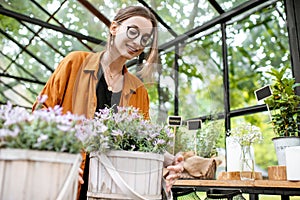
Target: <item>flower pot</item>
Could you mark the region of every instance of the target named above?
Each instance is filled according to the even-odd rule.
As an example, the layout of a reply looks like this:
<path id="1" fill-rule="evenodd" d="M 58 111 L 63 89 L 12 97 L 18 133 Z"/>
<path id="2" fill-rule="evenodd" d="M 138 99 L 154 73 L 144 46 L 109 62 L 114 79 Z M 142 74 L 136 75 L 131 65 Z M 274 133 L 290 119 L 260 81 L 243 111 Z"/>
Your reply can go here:
<path id="1" fill-rule="evenodd" d="M 129 151 L 111 151 L 106 153 L 92 152 L 90 154 L 90 158 L 89 179 L 87 196 L 89 200 L 100 199 L 132 199 L 136 200 L 145 199 L 161 199 L 161 186 L 164 155 L 153 153 L 148 153 Z"/>
<path id="2" fill-rule="evenodd" d="M 19 199 L 26 200 L 31 200 L 35 199 L 42 200 L 75 200 L 76 198 L 78 187 L 78 171 L 82 158 L 80 154 L 74 154 L 54 152 L 41 151 L 17 149 L 0 149 L 0 199 L 11 200 Z"/>
<path id="3" fill-rule="evenodd" d="M 272 138 L 272 140 L 274 144 L 276 154 L 278 162 L 278 165 L 282 165 L 285 166 L 286 164 L 286 158 L 285 151 L 286 147 L 296 146 L 300 146 L 300 137 L 295 136 L 292 136 L 288 137 L 278 137 Z"/>
<path id="4" fill-rule="evenodd" d="M 300 163 L 300 156 L 299 158 L 300 150 L 300 146 L 295 146 L 291 147 L 287 147 L 286 150 L 286 172 L 287 180 L 292 181 L 300 181 L 300 173 L 299 169 Z"/>

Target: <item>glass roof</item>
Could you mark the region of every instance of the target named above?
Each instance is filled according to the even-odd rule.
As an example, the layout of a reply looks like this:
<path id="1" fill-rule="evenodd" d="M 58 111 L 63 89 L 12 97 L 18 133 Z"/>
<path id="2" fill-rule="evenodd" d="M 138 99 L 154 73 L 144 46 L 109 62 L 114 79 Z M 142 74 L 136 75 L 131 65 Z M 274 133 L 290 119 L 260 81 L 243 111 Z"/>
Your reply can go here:
<path id="1" fill-rule="evenodd" d="M 229 10 L 242 4 L 243 3 L 247 2 L 247 0 L 234 0 L 236 1 L 230 0 L 216 0 L 216 1 L 224 11 L 229 11 Z"/>
<path id="2" fill-rule="evenodd" d="M 227 19 L 222 18 L 224 13 L 237 10 L 246 3 L 251 4 L 253 0 L 248 1 L 244 0 L 188 0 L 181 1 L 177 0 L 159 1 L 141 0 L 125 0 L 119 1 L 101 0 L 0 0 L 1 5 L 0 12 L 1 65 L 0 67 L 1 71 L 0 82 L 3 86 L 0 93 L 2 103 L 8 100 L 26 107 L 30 107 L 36 96 L 62 58 L 68 53 L 75 50 L 90 51 L 99 51 L 104 49 L 107 37 L 108 27 L 119 8 L 131 5 L 140 5 L 148 7 L 154 12 L 159 22 L 159 44 L 162 50 L 173 51 L 174 45 L 181 42 L 188 43 L 195 41 L 204 35 L 220 30 L 220 22 Z M 19 96 L 23 100 L 17 101 L 15 96 Z M 268 3 L 273 1 L 264 1 Z"/>

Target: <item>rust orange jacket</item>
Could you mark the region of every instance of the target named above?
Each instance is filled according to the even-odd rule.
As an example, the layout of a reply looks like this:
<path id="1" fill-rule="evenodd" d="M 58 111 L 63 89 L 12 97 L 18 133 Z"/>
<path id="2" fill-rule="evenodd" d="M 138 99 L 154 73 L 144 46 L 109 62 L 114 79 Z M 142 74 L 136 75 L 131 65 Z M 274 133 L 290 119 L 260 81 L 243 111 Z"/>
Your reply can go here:
<path id="1" fill-rule="evenodd" d="M 97 73 L 98 73 L 101 56 L 103 52 L 94 53 L 90 52 L 76 51 L 70 53 L 61 61 L 56 69 L 47 82 L 40 94 L 49 96 L 43 106 L 46 107 L 53 107 L 56 105 L 60 105 L 63 109 L 63 113 L 69 111 L 74 114 L 83 115 L 88 118 L 93 118 L 96 110 L 97 102 L 96 88 L 98 81 Z M 128 72 L 127 68 L 125 66 L 124 73 L 124 81 L 119 106 L 132 106 L 140 109 L 146 119 L 149 119 L 149 100 L 148 93 L 143 83 L 135 76 Z M 82 152 L 83 160 L 80 167 L 84 170 L 86 153 Z M 81 185 L 79 183 L 78 190 L 77 199 L 79 199 Z M 35 102 L 33 106 L 33 110 L 37 107 L 37 102 Z"/>
<path id="2" fill-rule="evenodd" d="M 57 68 L 47 82 L 40 95 L 47 95 L 48 98 L 44 104 L 45 107 L 52 107 L 56 105 L 62 106 L 64 114 L 69 111 L 75 114 L 83 115 L 88 118 L 93 118 L 95 113 L 97 104 L 96 87 L 98 80 L 97 74 L 98 72 L 100 59 L 103 52 L 94 53 L 90 52 L 76 51 L 67 55 L 60 63 Z M 124 75 L 124 82 L 121 96 L 119 106 L 132 106 L 140 109 L 146 119 L 149 119 L 149 100 L 148 93 L 143 83 L 135 76 L 129 72 L 125 66 Z M 33 111 L 38 103 L 37 102 L 33 106 Z"/>

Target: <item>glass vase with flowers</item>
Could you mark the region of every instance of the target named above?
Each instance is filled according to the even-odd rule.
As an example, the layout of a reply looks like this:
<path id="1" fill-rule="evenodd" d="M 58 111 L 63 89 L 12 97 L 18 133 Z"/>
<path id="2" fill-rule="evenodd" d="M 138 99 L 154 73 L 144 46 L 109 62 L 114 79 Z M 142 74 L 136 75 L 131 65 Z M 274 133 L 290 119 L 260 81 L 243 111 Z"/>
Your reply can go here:
<path id="1" fill-rule="evenodd" d="M 251 148 L 252 144 L 261 142 L 263 138 L 262 139 L 262 134 L 259 127 L 253 125 L 249 123 L 243 123 L 232 129 L 229 132 L 231 138 L 240 145 L 241 150 L 240 157 L 240 176 L 241 180 L 255 180 L 254 160 L 253 155 L 251 152 Z"/>

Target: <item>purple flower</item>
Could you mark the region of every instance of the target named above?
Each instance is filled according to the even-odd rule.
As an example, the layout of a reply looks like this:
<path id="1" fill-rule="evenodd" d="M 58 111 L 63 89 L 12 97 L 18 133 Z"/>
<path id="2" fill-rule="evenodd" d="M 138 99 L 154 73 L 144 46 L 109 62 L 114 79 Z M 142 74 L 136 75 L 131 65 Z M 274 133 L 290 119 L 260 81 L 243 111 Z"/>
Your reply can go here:
<path id="1" fill-rule="evenodd" d="M 46 95 L 41 95 L 43 96 L 39 96 L 38 95 L 37 100 L 40 104 L 43 104 L 48 98 L 48 96 Z"/>
<path id="2" fill-rule="evenodd" d="M 165 140 L 161 139 L 157 139 L 154 143 L 154 145 L 156 145 L 165 144 Z"/>
<path id="3" fill-rule="evenodd" d="M 112 130 L 112 133 L 110 133 L 114 136 L 121 136 L 122 137 L 123 136 L 123 132 L 122 131 L 118 129 L 119 130 Z"/>

